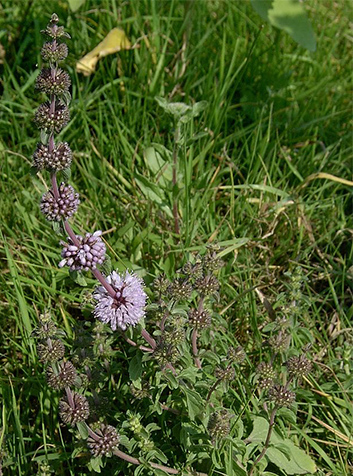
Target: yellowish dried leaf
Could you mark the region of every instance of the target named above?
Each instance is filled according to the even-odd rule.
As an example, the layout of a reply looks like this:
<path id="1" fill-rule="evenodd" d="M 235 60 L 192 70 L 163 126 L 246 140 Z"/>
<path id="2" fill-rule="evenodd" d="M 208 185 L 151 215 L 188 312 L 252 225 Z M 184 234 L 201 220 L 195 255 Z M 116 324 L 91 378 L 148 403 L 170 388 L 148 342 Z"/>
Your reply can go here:
<path id="1" fill-rule="evenodd" d="M 111 54 L 118 52 L 122 50 L 131 48 L 131 44 L 123 30 L 119 28 L 113 28 L 108 34 L 103 41 L 96 46 L 93 50 L 78 61 L 76 65 L 76 72 L 82 73 L 87 77 L 95 71 L 96 65 L 99 59 Z"/>

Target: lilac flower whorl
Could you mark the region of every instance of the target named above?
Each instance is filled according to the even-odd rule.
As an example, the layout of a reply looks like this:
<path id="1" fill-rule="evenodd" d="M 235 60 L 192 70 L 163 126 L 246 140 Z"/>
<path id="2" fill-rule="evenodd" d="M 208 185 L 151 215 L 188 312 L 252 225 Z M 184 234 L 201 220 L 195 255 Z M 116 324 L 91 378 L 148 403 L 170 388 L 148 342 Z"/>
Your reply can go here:
<path id="1" fill-rule="evenodd" d="M 58 143 L 51 152 L 49 150 L 49 146 L 42 143 L 38 143 L 35 151 L 33 155 L 33 166 L 40 170 L 42 169 L 46 169 L 58 171 L 70 167 L 72 159 L 72 152 L 67 142 L 63 143 Z"/>
<path id="2" fill-rule="evenodd" d="M 57 221 L 66 220 L 72 216 L 77 210 L 78 206 L 80 202 L 78 193 L 76 193 L 72 186 L 61 183 L 59 190 L 59 196 L 57 200 L 51 190 L 45 193 L 42 197 L 41 201 L 40 208 L 43 214 L 44 214 L 48 221 Z"/>
<path id="3" fill-rule="evenodd" d="M 54 112 L 51 112 L 50 106 L 50 102 L 47 102 L 40 105 L 37 110 L 35 114 L 34 120 L 38 128 L 47 131 L 59 133 L 68 123 L 70 120 L 70 115 L 68 107 L 63 103 L 59 103 L 57 104 Z"/>
<path id="4" fill-rule="evenodd" d="M 98 286 L 93 296 L 97 303 L 95 307 L 94 314 L 99 320 L 110 325 L 114 331 L 118 328 L 125 331 L 128 326 L 135 326 L 145 314 L 144 310 L 147 296 L 143 289 L 143 280 L 133 273 L 125 272 L 125 276 L 113 271 L 106 279 L 116 292 L 116 298 L 111 297 L 103 286 Z"/>
<path id="5" fill-rule="evenodd" d="M 77 234 L 76 237 L 79 242 L 79 246 L 77 246 L 72 242 L 71 238 L 68 238 L 68 243 L 62 242 L 64 247 L 61 254 L 64 259 L 59 263 L 59 267 L 69 266 L 71 271 L 77 271 L 82 270 L 87 271 L 96 269 L 97 265 L 102 264 L 105 258 L 106 247 L 100 236 L 103 232 L 97 231 L 92 234 L 88 233 L 83 237 Z"/>

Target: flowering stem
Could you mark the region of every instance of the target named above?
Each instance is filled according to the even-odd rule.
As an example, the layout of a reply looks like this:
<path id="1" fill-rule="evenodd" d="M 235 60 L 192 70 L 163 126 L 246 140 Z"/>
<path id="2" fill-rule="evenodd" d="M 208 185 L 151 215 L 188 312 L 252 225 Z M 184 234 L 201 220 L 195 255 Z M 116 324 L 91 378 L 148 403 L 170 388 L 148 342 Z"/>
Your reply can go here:
<path id="1" fill-rule="evenodd" d="M 165 367 L 170 370 L 171 370 L 171 371 L 175 377 L 177 374 L 177 373 L 175 369 L 172 364 L 168 363 Z"/>
<path id="2" fill-rule="evenodd" d="M 160 328 L 163 333 L 165 326 L 165 324 L 166 320 L 169 314 L 169 313 L 167 310 L 163 315 L 163 316 L 160 322 Z"/>
<path id="3" fill-rule="evenodd" d="M 151 346 L 153 350 L 156 348 L 156 342 L 153 338 L 147 331 L 146 329 L 142 328 L 141 331 L 141 335 Z"/>
<path id="4" fill-rule="evenodd" d="M 59 193 L 57 181 L 56 177 L 56 173 L 53 173 L 51 176 L 51 180 L 53 192 L 54 196 L 56 200 L 59 198 Z M 49 140 L 53 138 L 53 136 L 52 134 Z"/>
<path id="5" fill-rule="evenodd" d="M 72 241 L 76 246 L 80 246 L 80 244 L 76 237 L 76 236 L 70 226 L 68 222 L 66 220 L 64 223 L 65 232 L 66 231 L 68 236 L 70 237 Z"/>
<path id="6" fill-rule="evenodd" d="M 270 418 L 269 426 L 267 435 L 265 443 L 262 451 L 255 461 L 251 470 L 248 476 L 252 476 L 253 473 L 257 465 L 261 460 L 264 456 L 268 449 L 273 429 L 275 421 L 275 417 L 277 412 L 277 407 L 272 410 L 272 412 Z"/>
<path id="7" fill-rule="evenodd" d="M 198 358 L 197 337 L 198 336 L 196 327 L 195 329 L 194 327 L 192 334 L 192 348 L 194 357 L 194 361 L 197 368 L 200 369 L 202 368 L 200 359 Z"/>
<path id="8" fill-rule="evenodd" d="M 212 394 L 216 388 L 222 380 L 222 378 L 218 378 L 214 384 L 212 386 L 209 391 L 207 396 L 206 401 L 207 402 L 209 401 Z"/>
<path id="9" fill-rule="evenodd" d="M 116 449 L 112 452 L 120 458 L 130 463 L 138 465 L 142 464 L 139 459 L 133 457 L 121 451 L 121 450 Z M 180 474 L 179 470 L 162 465 L 156 463 L 150 462 L 149 463 L 152 468 L 153 468 L 162 470 L 169 474 Z M 207 474 L 206 473 L 198 472 L 193 472 L 193 475 L 198 476 L 207 476 Z"/>
<path id="10" fill-rule="evenodd" d="M 134 341 L 128 337 L 122 332 L 121 333 L 126 342 L 135 347 L 137 347 L 142 350 L 148 352 L 153 352 L 153 349 L 151 348 L 140 345 L 140 346 Z"/>
<path id="11" fill-rule="evenodd" d="M 112 286 L 111 286 L 98 269 L 93 269 L 95 270 L 91 270 L 96 279 L 98 280 L 107 291 L 112 298 L 115 298 L 116 296 L 116 292 Z"/>

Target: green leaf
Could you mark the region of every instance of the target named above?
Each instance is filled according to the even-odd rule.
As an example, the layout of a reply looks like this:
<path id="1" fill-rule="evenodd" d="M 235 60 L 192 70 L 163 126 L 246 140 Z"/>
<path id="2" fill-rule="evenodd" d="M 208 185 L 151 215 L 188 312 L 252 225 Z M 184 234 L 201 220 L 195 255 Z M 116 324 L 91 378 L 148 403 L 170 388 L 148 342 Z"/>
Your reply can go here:
<path id="1" fill-rule="evenodd" d="M 87 283 L 81 271 L 69 271 L 69 273 L 74 282 L 83 287 L 87 287 Z"/>
<path id="2" fill-rule="evenodd" d="M 106 255 L 105 259 L 101 266 L 100 265 L 100 270 L 107 276 L 111 273 L 112 269 L 112 264 L 111 259 L 109 255 Z"/>
<path id="3" fill-rule="evenodd" d="M 208 105 L 207 101 L 202 101 L 198 102 L 191 106 L 181 102 L 175 102 L 169 103 L 165 98 L 159 97 L 154 97 L 158 103 L 164 110 L 175 118 L 180 123 L 186 123 L 190 121 L 194 117 L 198 116 Z"/>
<path id="4" fill-rule="evenodd" d="M 71 168 L 69 167 L 67 168 L 62 170 L 61 173 L 62 178 L 64 182 L 68 182 L 70 180 L 71 176 Z"/>
<path id="5" fill-rule="evenodd" d="M 72 12 L 76 12 L 85 2 L 85 0 L 68 0 L 68 3 L 70 8 Z"/>
<path id="6" fill-rule="evenodd" d="M 258 442 L 260 443 L 265 441 L 267 435 L 269 424 L 267 420 L 265 418 L 261 417 L 255 417 L 254 421 L 253 422 L 253 430 L 250 435 L 249 434 L 248 440 L 252 442 Z"/>
<path id="7" fill-rule="evenodd" d="M 251 0 L 251 3 L 256 12 L 266 21 L 270 22 L 274 26 L 283 30 L 289 34 L 297 43 L 310 51 L 316 51 L 316 41 L 313 29 L 310 21 L 307 16 L 304 6 L 297 0 Z"/>
<path id="8" fill-rule="evenodd" d="M 129 452 L 131 451 L 133 446 L 133 442 L 129 440 L 127 436 L 125 435 L 120 435 L 119 438 L 119 445 L 122 445 L 129 450 Z"/>
<path id="9" fill-rule="evenodd" d="M 156 476 L 168 476 L 169 473 L 166 472 L 162 470 L 157 468 L 153 468 L 153 471 Z"/>
<path id="10" fill-rule="evenodd" d="M 169 103 L 165 98 L 159 97 L 155 97 L 155 98 L 159 105 L 161 107 L 168 113 L 175 117 L 173 118 L 179 119 L 183 116 L 189 111 L 191 111 L 192 107 L 180 102 Z"/>
<path id="11" fill-rule="evenodd" d="M 192 107 L 192 113 L 193 117 L 195 117 L 197 116 L 207 108 L 208 104 L 208 102 L 204 100 L 194 104 Z"/>
<path id="12" fill-rule="evenodd" d="M 163 189 L 159 187 L 151 182 L 146 178 L 139 174 L 136 174 L 135 180 L 142 192 L 146 197 L 148 199 L 160 206 L 160 207 L 170 218 L 174 218 L 171 210 L 163 201 L 165 199 Z"/>
<path id="13" fill-rule="evenodd" d="M 141 352 L 137 352 L 134 357 L 130 360 L 129 367 L 129 376 L 132 381 L 139 380 L 137 379 L 141 378 L 142 372 L 142 354 Z"/>
<path id="14" fill-rule="evenodd" d="M 276 447 L 270 446 L 267 451 L 266 454 L 269 460 L 277 466 L 288 474 L 293 475 L 297 475 L 301 474 L 312 473 L 316 471 L 315 465 L 309 456 L 304 453 L 304 451 L 294 446 L 289 446 L 286 439 L 287 455 L 283 453 L 280 447 Z M 299 451 L 295 451 L 295 456 L 293 453 L 293 448 Z M 291 457 L 287 458 L 288 453 Z"/>
<path id="15" fill-rule="evenodd" d="M 289 474 L 298 475 L 308 473 L 315 473 L 316 469 L 314 461 L 301 449 L 296 446 L 291 440 L 282 438 L 274 431 L 272 434 L 270 442 L 271 445 L 266 452 L 268 459 Z M 267 435 L 269 424 L 265 418 L 261 417 L 255 417 L 253 424 L 253 430 L 248 439 L 252 442 L 264 443 Z"/>
<path id="16" fill-rule="evenodd" d="M 155 99 L 159 105 L 161 107 L 165 110 L 167 110 L 168 104 L 169 104 L 167 100 L 165 98 L 158 96 L 156 96 Z"/>
<path id="17" fill-rule="evenodd" d="M 47 144 L 48 143 L 49 135 L 48 133 L 43 130 L 41 130 L 40 135 L 40 140 L 43 144 Z"/>
<path id="18" fill-rule="evenodd" d="M 148 166 L 153 174 L 156 176 L 158 183 L 164 186 L 172 182 L 172 165 L 164 160 L 161 153 L 154 147 L 148 147 L 144 152 L 144 156 Z M 166 154 L 171 155 L 171 153 L 166 148 Z"/>
<path id="19" fill-rule="evenodd" d="M 190 420 L 194 420 L 197 415 L 201 414 L 204 410 L 204 404 L 200 396 L 197 392 L 184 387 L 183 391 L 186 397 L 189 415 Z"/>
<path id="20" fill-rule="evenodd" d="M 312 474 L 316 472 L 316 467 L 315 463 L 309 455 L 305 451 L 298 447 L 289 439 L 285 439 L 284 442 L 288 448 L 290 452 L 291 456 L 291 462 L 296 463 L 296 468 L 295 472 L 291 473 L 288 471 L 288 474 L 299 474 L 312 473 Z"/>
<path id="21" fill-rule="evenodd" d="M 292 424 L 296 424 L 296 415 L 291 409 L 283 407 L 278 410 L 277 415 L 281 417 L 287 421 Z"/>
<path id="22" fill-rule="evenodd" d="M 85 440 L 88 438 L 88 429 L 86 424 L 82 422 L 78 422 L 77 424 L 77 428 L 79 432 L 82 439 Z"/>
<path id="23" fill-rule="evenodd" d="M 64 234 L 64 230 L 62 224 L 60 222 L 52 221 L 51 224 L 53 230 L 55 234 L 59 235 L 63 235 Z"/>
<path id="24" fill-rule="evenodd" d="M 91 458 L 90 463 L 92 470 L 98 473 L 101 473 L 102 462 L 102 458 L 100 457 L 94 457 L 96 458 Z"/>

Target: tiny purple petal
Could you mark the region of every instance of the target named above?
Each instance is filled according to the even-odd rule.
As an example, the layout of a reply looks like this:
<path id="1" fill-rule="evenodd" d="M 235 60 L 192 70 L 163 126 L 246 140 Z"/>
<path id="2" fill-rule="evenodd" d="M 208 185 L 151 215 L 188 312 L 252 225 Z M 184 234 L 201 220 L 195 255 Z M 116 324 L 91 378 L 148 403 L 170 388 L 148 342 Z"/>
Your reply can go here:
<path id="1" fill-rule="evenodd" d="M 145 314 L 144 308 L 145 308 L 147 296 L 143 289 L 143 280 L 133 273 L 125 272 L 125 275 L 120 275 L 114 271 L 106 278 L 116 292 L 116 297 L 112 298 L 108 293 L 106 289 L 102 286 L 97 287 L 93 296 L 97 303 L 95 307 L 94 314 L 99 320 L 110 325 L 113 330 L 117 329 L 126 330 L 128 326 L 135 326 Z"/>
<path id="2" fill-rule="evenodd" d="M 63 242 L 63 249 L 61 254 L 64 259 L 60 263 L 61 267 L 65 265 L 69 266 L 71 271 L 85 270 L 86 271 L 96 269 L 97 265 L 103 263 L 105 256 L 106 248 L 104 243 L 100 237 L 100 235 L 91 235 L 88 232 L 84 238 L 80 235 L 76 235 L 76 238 L 80 245 L 76 246 L 69 237 L 67 243 Z M 94 252 L 93 246 L 98 250 Z"/>

